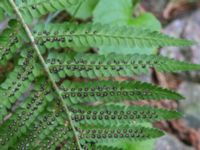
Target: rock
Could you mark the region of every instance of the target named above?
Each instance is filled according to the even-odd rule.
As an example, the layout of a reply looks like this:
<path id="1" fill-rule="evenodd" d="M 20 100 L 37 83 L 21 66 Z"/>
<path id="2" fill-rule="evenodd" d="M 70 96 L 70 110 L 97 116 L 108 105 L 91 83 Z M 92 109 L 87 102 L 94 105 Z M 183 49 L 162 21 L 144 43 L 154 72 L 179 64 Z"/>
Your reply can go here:
<path id="1" fill-rule="evenodd" d="M 155 150 L 196 150 L 193 148 L 185 145 L 176 138 L 173 136 L 168 134 L 158 139 L 155 144 Z"/>
<path id="2" fill-rule="evenodd" d="M 200 10 L 198 10 L 198 11 L 191 15 L 187 20 L 187 25 L 186 25 L 184 30 L 182 34 L 184 38 L 193 40 L 197 42 L 198 44 L 195 45 L 190 48 L 191 54 L 190 60 L 194 63 L 196 63 L 200 64 L 200 50 L 199 52 L 200 46 Z"/>
<path id="3" fill-rule="evenodd" d="M 190 16 L 188 16 L 184 18 L 175 20 L 164 29 L 163 32 L 169 35 L 179 38 L 183 38 L 195 41 L 198 43 L 200 43 L 200 10 L 198 10 Z M 197 44 L 189 48 L 178 48 L 170 47 L 161 49 L 161 54 L 164 55 L 169 55 L 173 58 L 175 58 L 181 60 L 188 60 L 193 62 L 194 63 L 200 63 L 200 51 L 199 53 L 200 44 Z"/>
<path id="4" fill-rule="evenodd" d="M 200 108 L 200 98 L 199 100 L 200 94 L 200 84 L 198 84 L 190 82 L 182 82 L 180 86 L 178 91 L 185 97 L 185 100 L 180 102 L 180 106 L 179 104 L 180 109 L 184 114 L 184 118 L 187 123 L 190 127 L 197 128 L 197 129 L 200 128 Z"/>
<path id="5" fill-rule="evenodd" d="M 150 70 L 147 74 L 138 76 L 135 77 L 135 80 L 138 80 L 143 82 L 152 83 L 152 73 Z"/>
<path id="6" fill-rule="evenodd" d="M 164 10 L 168 2 L 168 0 L 160 0 L 162 1 L 154 0 L 150 0 L 152 1 L 146 0 L 141 0 L 141 4 L 146 8 L 149 10 L 155 12 L 153 13 L 157 13 L 162 14 L 163 10 Z"/>
<path id="7" fill-rule="evenodd" d="M 200 20 L 200 10 L 197 10 L 197 11 L 190 15 L 180 19 L 177 19 L 167 26 L 163 31 L 165 33 L 172 36 L 179 38 L 183 38 L 195 41 L 199 44 L 197 44 L 188 48 L 169 47 L 161 49 L 161 55 L 167 56 L 173 58 L 180 60 L 188 61 L 194 63 L 200 64 Z M 195 80 L 200 80 L 200 73 L 198 72 L 192 72 L 186 77 L 188 77 Z"/>

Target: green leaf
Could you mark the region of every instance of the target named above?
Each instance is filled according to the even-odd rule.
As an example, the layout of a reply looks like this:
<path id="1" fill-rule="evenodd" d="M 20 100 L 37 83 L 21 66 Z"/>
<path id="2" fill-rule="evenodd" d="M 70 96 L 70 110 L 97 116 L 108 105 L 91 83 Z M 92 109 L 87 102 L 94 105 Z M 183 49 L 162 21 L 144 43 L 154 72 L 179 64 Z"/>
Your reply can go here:
<path id="1" fill-rule="evenodd" d="M 109 125 L 124 124 L 122 125 L 129 124 L 133 124 L 134 122 L 138 123 L 151 122 L 165 120 L 176 119 L 181 117 L 181 115 L 179 112 L 175 111 L 160 109 L 154 107 L 144 106 L 128 106 L 117 104 L 106 104 L 108 105 L 92 106 L 87 106 L 87 107 L 83 105 L 78 106 L 74 106 L 71 108 L 73 113 L 72 118 L 72 119 L 80 124 L 85 124 L 92 125 L 96 122 L 103 125 Z"/>
<path id="2" fill-rule="evenodd" d="M 84 0 L 84 2 L 83 2 L 75 16 L 77 18 L 84 19 L 84 20 L 92 16 L 93 11 L 99 1 L 100 0 Z M 77 6 L 71 6 L 73 7 L 68 7 L 67 10 L 71 15 L 73 15 L 77 8 Z"/>
<path id="3" fill-rule="evenodd" d="M 140 3 L 141 0 L 132 0 L 133 6 L 135 6 Z"/>
<path id="4" fill-rule="evenodd" d="M 141 27 L 157 31 L 161 30 L 161 24 L 153 14 L 149 13 L 142 13 L 142 14 L 135 18 L 131 20 L 130 19 L 130 24 L 135 27 L 139 27 L 137 28 Z"/>
<path id="5" fill-rule="evenodd" d="M 54 112 L 50 111 L 48 111 L 44 109 L 45 111 L 38 116 L 34 122 L 27 130 L 26 134 L 22 134 L 15 142 L 14 144 L 20 149 L 22 149 L 25 147 L 28 149 L 52 149 L 52 150 L 64 140 L 67 140 L 73 143 L 72 139 L 74 138 L 73 135 L 72 129 L 69 127 L 65 127 L 64 124 L 64 115 L 61 114 L 63 113 L 55 114 Z M 9 147 L 13 148 L 16 147 L 12 145 Z M 48 141 L 52 142 L 51 143 L 51 145 L 48 144 Z"/>
<path id="6" fill-rule="evenodd" d="M 105 81 L 81 82 L 72 82 L 66 81 L 60 87 L 63 98 L 67 101 L 65 102 L 68 103 L 71 101 L 72 104 L 101 101 L 102 102 L 115 102 L 127 100 L 153 100 L 151 99 L 158 100 L 167 99 L 178 100 L 183 99 L 181 98 L 183 97 L 176 93 L 169 90 L 160 88 L 156 86 L 150 84 L 138 82 L 136 81 L 128 82 L 130 83 L 124 82 Z"/>
<path id="7" fill-rule="evenodd" d="M 47 14 L 53 12 L 60 10 L 63 10 L 67 8 L 67 7 L 71 7 L 71 6 L 79 4 L 80 1 L 83 1 L 81 0 L 47 0 L 31 0 L 33 1 L 27 0 L 18 0 L 17 3 L 18 8 L 23 15 L 24 19 L 26 19 L 26 21 L 30 22 L 33 20 L 31 19 L 37 18 L 39 17 Z"/>
<path id="8" fill-rule="evenodd" d="M 153 30 L 158 31 L 161 29 L 161 25 L 157 19 L 151 14 L 150 13 L 146 13 L 142 14 L 135 18 L 133 16 L 133 7 L 136 6 L 132 4 L 138 3 L 136 1 L 132 2 L 132 0 L 122 0 L 124 1 L 118 0 L 108 0 L 110 1 L 105 0 L 101 0 L 95 9 L 94 14 L 94 23 L 111 24 L 116 25 L 125 25 L 129 26 L 149 29 Z M 151 47 L 147 48 L 139 48 L 141 49 L 135 48 L 129 48 L 125 47 L 119 48 L 118 47 L 114 46 L 101 46 L 100 49 L 99 53 L 102 54 L 107 54 L 111 52 L 113 52 L 125 54 L 139 53 L 144 54 L 150 54 L 155 53 L 156 47 L 152 48 Z M 108 6 L 113 6 L 111 7 L 106 7 Z M 116 47 L 117 48 L 117 52 L 116 49 Z"/>
<path id="9" fill-rule="evenodd" d="M 25 51 L 26 55 L 24 54 L 21 59 L 20 58 L 18 64 L 14 69 L 11 73 L 10 72 L 7 78 L 0 86 L 0 95 L 2 98 L 2 99 L 1 103 L 4 104 L 5 107 L 10 108 L 11 108 L 12 104 L 14 104 L 29 88 L 31 84 L 35 79 L 38 76 L 34 76 L 33 72 L 36 72 L 33 70 L 35 70 L 39 69 L 35 67 L 36 63 L 35 56 L 35 54 L 32 49 Z"/>
<path id="10" fill-rule="evenodd" d="M 83 128 L 83 126 L 79 129 L 83 129 L 82 131 L 81 140 L 85 140 L 81 142 L 93 143 L 97 143 L 95 144 L 102 143 L 118 140 L 128 139 L 131 141 L 143 141 L 149 139 L 156 138 L 164 135 L 165 134 L 161 131 L 157 129 L 142 127 L 143 126 L 124 125 L 116 126 L 118 125 L 112 126 L 102 126 L 97 124 L 93 124 L 95 125 L 89 126 L 85 125 Z"/>
<path id="11" fill-rule="evenodd" d="M 14 15 L 13 10 L 11 6 L 12 5 L 10 5 L 8 0 L 1 0 L 0 3 L 0 8 L 5 12 L 3 13 L 10 15 L 8 16 L 13 16 Z"/>
<path id="12" fill-rule="evenodd" d="M 22 41 L 20 35 L 19 37 L 19 33 L 21 33 L 20 27 L 19 23 L 15 20 L 10 20 L 8 23 L 8 27 L 4 30 L 3 31 L 0 35 L 0 65 L 6 65 L 10 59 L 14 57 L 15 53 L 16 54 L 18 49 L 22 46 Z"/>
<path id="13" fill-rule="evenodd" d="M 0 22 L 3 21 L 4 17 L 4 11 L 0 6 Z"/>
<path id="14" fill-rule="evenodd" d="M 162 34 L 158 31 L 146 30 L 132 27 L 124 26 L 100 25 L 102 24 L 83 24 L 79 25 L 67 23 L 63 24 L 53 24 L 45 26 L 39 26 L 35 32 L 35 38 L 38 44 L 44 45 L 48 48 L 74 47 L 88 47 L 111 46 L 121 47 L 138 48 L 145 48 L 161 46 L 188 46 L 194 44 L 193 42 L 185 40 L 180 39 L 176 39 L 172 37 Z"/>
<path id="15" fill-rule="evenodd" d="M 3 102 L 0 102 L 0 120 L 1 122 L 8 113 L 6 109 L 5 105 L 1 104 Z"/>
<path id="16" fill-rule="evenodd" d="M 48 149 L 55 150 L 58 146 L 61 143 L 66 140 L 67 142 L 68 147 L 66 148 L 70 148 L 72 149 L 76 147 L 73 144 L 73 131 L 69 132 L 69 129 L 62 125 L 59 125 L 53 129 L 54 130 L 43 134 L 47 135 L 41 140 L 41 138 L 36 141 L 38 144 L 39 145 L 34 145 L 34 142 L 32 142 L 32 146 L 36 149 Z M 48 143 L 52 142 L 51 143 L 51 144 Z"/>
<path id="17" fill-rule="evenodd" d="M 50 70 L 53 74 L 56 81 L 58 81 L 66 76 L 75 77 L 93 78 L 102 77 L 120 77 L 118 76 L 127 77 L 131 77 L 134 75 L 139 75 L 144 74 L 148 72 L 151 67 L 161 72 L 174 72 L 183 71 L 196 70 L 200 70 L 200 65 L 183 62 L 156 55 L 145 55 L 137 54 L 121 55 L 113 53 L 106 55 L 89 54 L 63 53 L 51 53 L 48 58 L 47 62 Z"/>
<path id="18" fill-rule="evenodd" d="M 95 147 L 101 148 L 102 146 L 104 149 L 104 147 L 108 148 L 108 150 L 111 148 L 114 150 L 116 149 L 123 150 L 154 150 L 155 144 L 155 139 L 151 139 L 144 141 L 140 142 L 136 142 L 128 140 L 123 140 L 113 141 L 109 142 L 101 143 Z M 144 124 L 139 124 L 145 127 L 152 127 L 152 125 L 148 123 L 142 123 Z M 104 150 L 103 148 L 102 150 Z"/>
<path id="19" fill-rule="evenodd" d="M 155 140 L 150 139 L 152 140 L 147 140 L 140 142 L 136 142 L 128 140 L 124 140 L 112 141 L 109 143 L 109 142 L 98 144 L 95 146 L 93 146 L 98 148 L 98 150 L 154 150 Z"/>
<path id="20" fill-rule="evenodd" d="M 15 141 L 23 137 L 23 133 L 24 135 L 28 134 L 28 130 L 33 123 L 34 122 L 36 122 L 37 118 L 40 118 L 41 113 L 46 110 L 45 109 L 48 103 L 49 106 L 48 100 L 47 102 L 46 96 L 47 96 L 53 93 L 49 92 L 51 91 L 49 84 L 43 80 L 38 80 L 37 84 L 34 86 L 34 90 L 30 92 L 30 93 L 29 97 L 25 98 L 24 102 L 16 107 L 15 113 L 8 118 L 1 127 L 0 133 L 0 137 L 1 141 L 0 144 L 4 143 L 3 149 L 8 149 L 8 147 L 12 146 Z M 8 136 L 9 138 L 10 139 L 6 140 Z M 53 99 L 52 97 L 51 102 Z"/>
<path id="21" fill-rule="evenodd" d="M 105 0 L 101 0 L 96 7 L 93 14 L 94 18 L 93 17 L 93 22 L 96 23 L 109 24 L 111 23 L 117 25 L 127 25 L 132 19 L 133 6 L 132 5 L 132 0 L 126 0 L 120 1 L 122 0 L 108 0 L 110 1 Z"/>
<path id="22" fill-rule="evenodd" d="M 33 39 L 31 33 L 22 29 L 17 21 L 13 20 L 8 23 L 8 29 L 4 30 L 0 37 L 0 64 L 5 64 L 13 58 L 14 62 L 10 62 L 6 71 L 7 77 L 0 86 L 0 150 L 17 149 L 55 149 L 59 148 L 68 149 L 97 149 L 106 150 L 131 149 L 136 142 L 159 137 L 164 134 L 162 131 L 146 126 L 146 122 L 158 121 L 168 119 L 173 119 L 181 116 L 181 114 L 173 110 L 167 110 L 144 106 L 126 106 L 123 101 L 132 100 L 161 100 L 166 99 L 179 100 L 184 97 L 170 90 L 161 88 L 151 84 L 134 81 L 112 81 L 117 77 L 122 76 L 127 77 L 131 77 L 145 73 L 151 68 L 164 72 L 169 72 L 193 70 L 200 70 L 200 65 L 183 62 L 155 55 L 149 55 L 133 54 L 125 55 L 113 53 L 106 55 L 101 55 L 89 53 L 85 54 L 81 53 L 70 52 L 64 53 L 68 50 L 89 47 L 114 47 L 119 50 L 122 48 L 131 49 L 137 48 L 141 50 L 163 46 L 188 46 L 194 42 L 173 38 L 151 29 L 144 29 L 137 26 L 154 24 L 156 18 L 148 14 L 144 14 L 136 18 L 132 18 L 132 11 L 138 1 L 131 1 L 126 0 L 122 1 L 116 0 L 113 4 L 128 15 L 127 22 L 131 25 L 123 24 L 114 25 L 102 24 L 80 24 L 68 23 L 48 24 L 47 20 L 45 25 L 40 23 L 44 18 L 35 22 L 40 25 L 35 30 Z M 35 18 L 46 15 L 53 12 L 59 12 L 72 6 L 76 6 L 84 0 L 1 0 L 0 5 L 6 16 L 19 17 L 18 19 L 24 24 L 25 20 L 31 21 Z M 82 17 L 90 16 L 93 8 L 97 1 L 88 1 L 81 8 Z M 128 146 L 119 146 L 120 141 Z M 53 48 L 58 48 L 59 52 L 52 51 Z M 36 50 L 29 48 L 32 44 Z M 15 41 L 17 36 L 20 41 Z M 33 24 L 30 28 L 32 33 Z M 20 44 L 19 47 L 12 46 Z M 17 15 L 13 14 L 14 9 Z M 85 14 L 82 11 L 88 10 Z M 30 43 L 31 38 L 34 42 Z M 40 59 L 41 64 L 37 63 Z M 91 8 L 88 4 L 92 4 Z"/>

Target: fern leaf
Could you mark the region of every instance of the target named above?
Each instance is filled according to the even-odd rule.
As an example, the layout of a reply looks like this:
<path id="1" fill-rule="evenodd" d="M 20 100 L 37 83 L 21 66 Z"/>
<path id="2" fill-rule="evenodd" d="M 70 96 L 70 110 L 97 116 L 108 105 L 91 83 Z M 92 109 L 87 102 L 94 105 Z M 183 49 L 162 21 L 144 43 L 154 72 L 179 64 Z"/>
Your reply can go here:
<path id="1" fill-rule="evenodd" d="M 0 120 L 1 122 L 8 113 L 7 109 L 6 108 L 3 104 L 2 105 L 0 101 Z"/>
<path id="2" fill-rule="evenodd" d="M 113 26 L 109 25 L 91 24 L 85 24 L 79 25 L 66 23 L 64 24 L 52 24 L 47 26 L 43 26 L 37 27 L 36 31 L 35 36 L 36 41 L 42 45 L 44 45 L 49 48 L 72 47 L 97 47 L 104 46 L 125 47 L 134 47 L 138 48 L 164 46 L 188 46 L 194 43 L 186 40 L 176 39 L 162 34 L 156 31 L 152 31 L 150 30 L 131 27 L 125 26 Z"/>
<path id="3" fill-rule="evenodd" d="M 67 141 L 66 146 L 67 144 L 67 149 L 70 149 L 68 150 L 75 148 L 75 146 L 73 142 L 72 143 L 74 136 L 73 138 L 73 133 L 70 128 L 67 128 L 63 126 L 59 126 L 57 127 L 56 127 L 52 133 L 48 134 L 48 136 L 44 139 L 41 141 L 40 142 L 38 146 L 36 146 L 36 149 L 40 149 L 40 148 L 44 149 L 48 149 L 55 150 L 58 146 L 60 144 L 64 141 Z"/>
<path id="4" fill-rule="evenodd" d="M 90 81 L 84 82 L 73 82 L 65 81 L 60 87 L 63 98 L 66 100 L 66 103 L 71 104 L 76 104 L 90 102 L 94 102 L 98 101 L 107 102 L 111 101 L 114 102 L 126 100 L 157 100 L 168 99 L 179 100 L 183 98 L 182 96 L 176 93 L 169 90 L 160 88 L 156 86 L 146 83 L 142 83 L 137 81 L 127 82 L 120 82 L 122 83 L 111 81 L 96 81 L 88 82 Z"/>
<path id="5" fill-rule="evenodd" d="M 102 125 L 106 125 L 125 124 L 130 124 L 134 122 L 132 121 L 139 122 L 151 122 L 164 120 L 175 119 L 181 117 L 180 113 L 176 111 L 165 110 L 147 106 L 132 106 L 118 105 L 110 104 L 112 105 L 107 105 L 92 107 L 85 107 L 81 105 L 78 110 L 74 108 L 73 110 L 72 120 L 76 121 L 77 123 L 84 124 L 89 124 L 91 125 L 95 123 L 95 122 L 102 123 Z"/>
<path id="6" fill-rule="evenodd" d="M 1 127 L 0 134 L 0 144 L 2 144 L 2 146 L 5 146 L 5 149 L 12 145 L 20 135 L 24 134 L 28 131 L 27 130 L 39 115 L 45 110 L 47 103 L 52 101 L 53 100 L 53 96 L 51 96 L 50 90 L 48 84 L 43 84 L 47 82 L 40 80 L 41 84 L 35 86 L 35 87 L 34 91 L 30 92 L 32 93 L 30 97 L 26 98 L 22 104 L 16 109 L 14 114 L 7 120 L 4 123 Z M 8 139 L 7 141 L 7 137 L 11 137 Z"/>
<path id="7" fill-rule="evenodd" d="M 52 149 L 59 144 L 65 140 L 70 140 L 71 146 L 76 147 L 75 140 L 73 143 L 72 140 L 74 140 L 72 129 L 64 122 L 68 120 L 60 107 L 60 103 L 55 99 L 52 89 L 46 81 L 42 79 L 37 82 L 38 85 L 35 86 L 30 98 L 27 98 L 20 106 L 16 111 L 15 109 L 15 114 L 6 121 L 1 128 L 0 135 L 0 143 L 3 150 L 10 149 L 33 149 L 42 148 L 47 149 L 51 148 Z M 7 139 L 8 136 L 12 136 L 8 140 Z M 51 139 L 51 143 L 46 143 Z M 50 135 L 55 138 L 49 138 Z M 57 140 L 55 139 L 57 135 Z"/>
<path id="8" fill-rule="evenodd" d="M 131 54 L 129 55 L 121 55 L 113 53 L 107 55 L 87 54 L 77 54 L 71 53 L 67 54 L 59 53 L 51 53 L 48 58 L 47 62 L 50 70 L 53 74 L 56 81 L 58 81 L 66 76 L 90 78 L 105 77 L 116 77 L 120 76 L 127 77 L 131 77 L 134 75 L 138 75 L 143 74 L 148 72 L 150 68 L 154 68 L 159 71 L 164 72 L 172 72 L 192 70 L 200 70 L 200 65 L 192 64 L 175 60 L 160 56 L 154 55 Z"/>
<path id="9" fill-rule="evenodd" d="M 19 64 L 14 70 L 14 71 L 9 74 L 8 77 L 5 82 L 1 84 L 0 89 L 0 93 L 2 100 L 2 102 L 0 103 L 4 104 L 5 107 L 10 108 L 13 103 L 16 102 L 17 99 L 20 98 L 23 93 L 28 89 L 32 82 L 37 76 L 36 73 L 38 68 L 35 65 L 35 56 L 32 50 L 28 50 L 30 51 L 27 51 L 23 58 L 19 60 Z"/>
<path id="10" fill-rule="evenodd" d="M 132 48 L 151 48 L 163 46 L 189 46 L 194 42 L 175 38 L 163 34 L 159 32 L 145 29 L 125 26 L 118 26 L 95 24 L 75 24 L 69 23 L 44 25 L 40 25 L 34 29 L 33 36 L 25 20 L 29 21 L 52 12 L 63 10 L 71 6 L 78 6 L 82 0 L 9 0 L 1 0 L 0 7 L 10 5 L 8 8 L 12 6 L 24 28 L 29 38 L 20 38 L 18 36 L 19 29 L 12 27 L 4 31 L 0 39 L 0 64 L 5 64 L 21 46 L 21 39 L 25 44 L 29 39 L 34 49 L 35 50 L 20 51 L 21 56 L 17 65 L 7 78 L 0 86 L 0 96 L 3 100 L 0 103 L 0 119 L 4 119 L 0 125 L 0 146 L 2 150 L 13 149 L 55 149 L 64 147 L 66 149 L 112 149 L 108 147 L 111 142 L 126 141 L 141 141 L 162 136 L 164 133 L 157 129 L 144 127 L 146 126 L 142 123 L 179 118 L 181 114 L 175 111 L 156 108 L 145 106 L 127 106 L 121 104 L 126 100 L 161 100 L 165 99 L 170 100 L 179 100 L 184 97 L 170 90 L 161 88 L 151 84 L 134 81 L 127 82 L 107 81 L 62 81 L 67 77 L 79 77 L 104 80 L 117 76 L 129 77 L 145 73 L 152 68 L 164 72 L 169 72 L 193 70 L 200 70 L 200 65 L 177 61 L 172 59 L 154 55 L 141 55 L 137 54 L 123 55 L 119 55 L 114 53 L 106 55 L 88 54 L 78 54 L 73 52 L 65 53 L 52 52 L 44 54 L 48 57 L 45 63 L 43 53 L 46 49 L 55 48 L 76 48 L 110 46 L 113 48 Z M 37 63 L 36 53 L 41 63 Z M 87 105 L 95 102 L 96 106 Z M 119 147 L 111 147 L 116 150 Z M 12 31 L 16 35 L 11 35 Z M 20 32 L 20 37 L 24 35 Z M 9 10 L 8 13 L 14 12 Z"/>
<path id="11" fill-rule="evenodd" d="M 13 9 L 10 4 L 8 0 L 1 0 L 0 3 L 0 9 L 4 10 L 3 11 L 3 13 L 8 14 L 10 16 L 14 15 L 13 14 Z"/>
<path id="12" fill-rule="evenodd" d="M 84 140 L 81 142 L 92 143 L 101 143 L 108 142 L 112 140 L 126 139 L 134 141 L 140 141 L 159 137 L 163 135 L 163 132 L 157 129 L 148 128 L 140 126 L 120 125 L 122 126 L 103 126 L 97 125 L 99 126 L 89 126 L 81 127 L 80 129 L 82 134 L 80 135 L 80 139 Z"/>
<path id="13" fill-rule="evenodd" d="M 53 112 L 52 109 L 50 111 L 46 110 L 44 114 L 40 115 L 33 125 L 32 125 L 24 136 L 20 136 L 23 137 L 17 141 L 16 140 L 16 145 L 18 145 L 18 148 L 21 149 L 25 148 L 28 149 L 38 149 L 42 148 L 47 149 L 52 149 L 58 145 L 55 144 L 59 144 L 66 140 L 68 140 L 69 143 L 67 144 L 71 144 L 71 148 L 76 148 L 76 145 L 74 140 L 72 128 L 71 128 L 65 123 L 69 121 L 66 120 L 66 116 L 63 112 L 57 113 Z"/>
<path id="14" fill-rule="evenodd" d="M 38 116 L 37 120 L 35 120 L 34 124 L 30 127 L 27 130 L 26 134 L 20 136 L 21 138 L 16 140 L 15 143 L 18 149 L 32 149 L 33 147 L 33 143 L 31 142 L 35 142 L 38 139 L 43 137 L 46 136 L 45 132 L 49 133 L 57 126 L 57 122 L 53 123 L 51 122 L 55 121 L 55 118 L 53 114 L 51 113 L 45 112 L 42 114 L 39 115 L 41 116 Z M 42 133 L 45 135 L 42 135 L 40 134 Z M 42 136 L 40 137 L 39 137 L 40 135 Z M 12 146 L 11 144 L 10 146 Z"/>
<path id="15" fill-rule="evenodd" d="M 30 18 L 37 18 L 41 16 L 45 15 L 49 13 L 61 10 L 63 10 L 68 7 L 75 6 L 80 3 L 81 0 L 47 0 L 19 0 L 17 4 L 19 9 L 23 15 L 26 20 L 29 21 L 30 21 Z"/>
<path id="16" fill-rule="evenodd" d="M 17 50 L 18 49 L 22 46 L 22 44 L 21 40 L 18 36 L 19 30 L 19 24 L 14 20 L 13 20 L 9 22 L 10 26 L 1 33 L 0 38 L 0 65 L 6 65 L 8 61 L 9 60 L 13 57 Z"/>

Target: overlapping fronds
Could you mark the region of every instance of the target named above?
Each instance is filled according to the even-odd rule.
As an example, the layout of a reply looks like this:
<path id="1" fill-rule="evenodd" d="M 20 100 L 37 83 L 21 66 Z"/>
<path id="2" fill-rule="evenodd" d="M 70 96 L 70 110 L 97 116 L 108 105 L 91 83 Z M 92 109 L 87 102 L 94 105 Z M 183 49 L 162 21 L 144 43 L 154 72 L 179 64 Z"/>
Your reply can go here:
<path id="1" fill-rule="evenodd" d="M 21 40 L 19 36 L 20 29 L 20 25 L 14 20 L 13 20 L 9 22 L 9 27 L 4 30 L 1 34 L 0 37 L 0 65 L 6 65 L 9 59 L 11 59 L 19 48 L 20 48 L 22 44 Z"/>
<path id="2" fill-rule="evenodd" d="M 31 93 L 29 97 L 25 98 L 24 102 L 17 108 L 16 108 L 15 112 L 12 116 L 7 119 L 1 127 L 0 136 L 1 146 L 4 150 L 8 148 L 15 143 L 15 142 L 22 134 L 27 132 L 27 131 L 31 125 L 40 114 L 41 113 L 45 110 L 47 103 L 52 101 L 54 99 L 53 98 L 49 84 L 40 79 L 38 84 L 34 86 L 34 90 Z"/>
<path id="3" fill-rule="evenodd" d="M 14 69 L 8 76 L 6 80 L 0 85 L 0 91 L 1 101 L 0 103 L 5 113 L 6 111 L 4 110 L 9 109 L 10 109 L 15 102 L 30 88 L 31 84 L 39 74 L 40 71 L 38 71 L 36 60 L 35 54 L 33 50 L 31 49 L 23 52 L 22 58 L 19 61 L 19 63 Z M 3 119 L 3 115 L 7 115 L 4 113 L 2 113 L 0 118 Z"/>
<path id="4" fill-rule="evenodd" d="M 4 91 L 2 92 L 4 96 L 8 98 L 11 103 L 14 103 L 16 98 L 17 98 L 27 89 L 31 82 L 32 81 L 34 80 L 34 77 L 32 73 L 34 62 L 35 61 L 34 57 L 30 52 L 29 55 L 30 53 L 29 57 L 23 59 L 22 61 L 22 65 L 19 66 L 14 69 L 14 71 L 9 74 L 7 79 L 6 80 L 1 86 L 1 87 Z"/>
<path id="5" fill-rule="evenodd" d="M 55 113 L 51 111 L 53 110 L 47 110 L 41 114 L 40 115 L 31 126 L 26 130 L 28 130 L 26 134 L 17 140 L 15 144 L 16 144 L 18 149 L 54 149 L 61 143 L 65 140 L 68 140 L 68 144 L 69 148 L 77 148 L 74 140 L 72 128 L 70 128 L 67 124 L 65 127 L 65 121 L 66 116 L 61 114 L 63 113 Z"/>
<path id="6" fill-rule="evenodd" d="M 185 40 L 180 39 L 176 39 L 160 33 L 156 31 L 152 31 L 150 30 L 130 27 L 124 26 L 115 26 L 96 24 L 83 24 L 79 25 L 75 24 L 66 23 L 64 24 L 52 24 L 45 26 L 39 26 L 35 32 L 35 38 L 39 44 L 44 45 L 49 48 L 72 47 L 93 47 L 108 46 L 121 47 L 119 46 L 128 47 L 134 47 L 138 48 L 164 46 L 190 46 L 193 42 Z"/>
<path id="7" fill-rule="evenodd" d="M 94 24 L 75 24 L 69 23 L 40 25 L 32 31 L 27 25 L 25 21 L 29 21 L 52 12 L 63 10 L 70 6 L 78 6 L 83 0 L 2 0 L 0 3 L 0 8 L 5 5 L 4 12 L 8 7 L 8 14 L 11 14 L 15 11 L 27 34 L 27 36 L 20 32 L 20 26 L 16 21 L 12 22 L 0 35 L 0 65 L 5 65 L 11 58 L 15 58 L 15 53 L 18 52 L 17 59 L 13 64 L 13 68 L 8 74 L 7 78 L 0 85 L 0 150 L 15 149 L 53 149 L 63 149 L 67 150 L 78 149 L 104 150 L 109 149 L 113 149 L 117 150 L 122 148 L 116 145 L 110 146 L 108 143 L 120 141 L 140 141 L 162 136 L 164 133 L 157 129 L 144 127 L 143 123 L 151 123 L 155 121 L 174 119 L 179 118 L 182 114 L 174 110 L 168 110 L 147 106 L 133 106 L 125 105 L 124 101 L 155 100 L 181 100 L 183 97 L 177 93 L 148 83 L 144 83 L 137 81 L 114 81 L 115 77 L 131 77 L 145 73 L 152 68 L 162 72 L 172 72 L 194 70 L 200 70 L 200 65 L 182 62 L 164 57 L 153 55 L 142 55 L 136 54 L 124 55 L 114 54 L 102 55 L 87 53 L 66 52 L 62 48 L 60 52 L 54 52 L 53 48 L 96 47 L 106 46 L 119 47 L 130 47 L 137 48 L 167 46 L 190 46 L 193 42 L 185 40 L 173 38 L 155 31 L 124 26 L 117 26 Z M 33 47 L 30 48 L 28 38 L 29 38 Z"/>

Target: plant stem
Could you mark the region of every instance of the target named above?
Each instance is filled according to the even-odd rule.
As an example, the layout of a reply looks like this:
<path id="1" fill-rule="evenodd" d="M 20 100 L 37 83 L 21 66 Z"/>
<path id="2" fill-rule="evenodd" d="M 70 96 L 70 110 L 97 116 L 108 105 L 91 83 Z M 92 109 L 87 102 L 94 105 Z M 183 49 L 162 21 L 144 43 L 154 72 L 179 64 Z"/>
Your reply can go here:
<path id="1" fill-rule="evenodd" d="M 69 109 L 68 108 L 65 104 L 64 99 L 63 99 L 60 91 L 51 74 L 49 69 L 46 64 L 45 61 L 42 56 L 39 49 L 31 32 L 28 26 L 25 22 L 23 18 L 14 1 L 13 0 L 9 0 L 9 1 L 17 15 L 28 36 L 35 51 L 39 58 L 39 59 L 43 66 L 45 71 L 48 76 L 51 83 L 57 94 L 59 99 L 62 103 L 68 116 L 70 126 L 72 127 L 77 144 L 79 149 L 82 150 L 81 146 L 79 142 L 78 135 L 77 137 L 76 131 L 71 118 Z"/>

